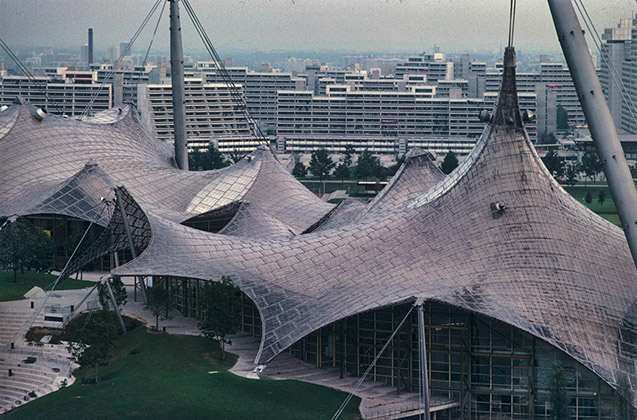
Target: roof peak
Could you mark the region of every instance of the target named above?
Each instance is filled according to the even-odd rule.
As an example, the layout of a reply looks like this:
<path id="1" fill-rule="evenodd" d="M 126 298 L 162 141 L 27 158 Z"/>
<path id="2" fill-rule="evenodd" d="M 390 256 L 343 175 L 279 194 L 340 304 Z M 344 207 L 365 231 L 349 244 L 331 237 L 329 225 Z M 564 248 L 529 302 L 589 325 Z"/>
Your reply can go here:
<path id="1" fill-rule="evenodd" d="M 514 47 L 506 47 L 504 55 L 502 81 L 497 104 L 493 121 L 493 125 L 498 126 L 513 126 L 522 129 L 523 125 L 519 107 L 516 83 L 516 56 Z"/>

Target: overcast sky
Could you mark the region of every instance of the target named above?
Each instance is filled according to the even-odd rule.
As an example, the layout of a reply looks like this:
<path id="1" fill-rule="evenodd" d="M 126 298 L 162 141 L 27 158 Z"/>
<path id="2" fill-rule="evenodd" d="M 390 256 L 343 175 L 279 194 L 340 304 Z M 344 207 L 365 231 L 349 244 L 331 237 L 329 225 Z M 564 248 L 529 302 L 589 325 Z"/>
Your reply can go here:
<path id="1" fill-rule="evenodd" d="M 509 0 L 190 0 L 213 43 L 220 50 L 234 49 L 267 51 L 278 50 L 400 51 L 431 51 L 434 42 L 444 51 L 479 50 L 497 50 L 507 42 Z M 96 49 L 102 49 L 129 40 L 156 0 L 0 0 L 0 37 L 11 46 L 37 45 L 59 47 L 78 47 L 86 42 L 87 27 L 94 28 Z M 515 45 L 521 51 L 560 50 L 546 0 L 520 0 L 518 6 Z M 621 17 L 631 17 L 637 6 L 636 0 L 583 0 L 598 30 L 617 24 Z M 182 11 L 184 50 L 200 49 L 202 45 L 187 18 L 186 12 Z M 168 8 L 166 7 L 154 46 L 168 48 Z M 147 48 L 159 10 L 137 42 L 136 50 L 141 51 Z"/>

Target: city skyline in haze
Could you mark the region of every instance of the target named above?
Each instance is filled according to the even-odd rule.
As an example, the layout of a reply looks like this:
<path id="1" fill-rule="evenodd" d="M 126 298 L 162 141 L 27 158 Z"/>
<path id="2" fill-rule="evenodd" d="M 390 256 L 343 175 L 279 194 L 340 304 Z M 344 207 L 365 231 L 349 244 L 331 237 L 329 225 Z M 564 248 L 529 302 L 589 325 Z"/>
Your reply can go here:
<path id="1" fill-rule="evenodd" d="M 192 0 L 192 5 L 217 49 L 251 51 L 320 50 L 371 52 L 431 51 L 434 43 L 444 52 L 473 51 L 497 51 L 507 43 L 509 0 L 493 0 L 487 4 L 480 0 L 434 0 L 426 1 L 404 0 L 222 0 L 217 2 Z M 57 48 L 78 48 L 87 42 L 87 28 L 94 28 L 96 50 L 102 50 L 130 39 L 153 5 L 154 0 L 90 0 L 5 0 L 0 3 L 0 37 L 11 47 L 46 46 Z M 518 1 L 514 45 L 525 52 L 558 51 L 559 46 L 547 2 L 543 0 Z M 621 18 L 631 17 L 636 8 L 635 0 L 589 1 L 584 2 L 599 33 L 606 27 L 616 26 Z M 182 6 L 181 16 L 185 51 L 203 49 L 203 45 Z M 153 45 L 153 51 L 167 50 L 169 45 L 168 10 L 166 6 Z M 147 49 L 161 6 L 155 13 L 133 48 L 138 51 Z"/>

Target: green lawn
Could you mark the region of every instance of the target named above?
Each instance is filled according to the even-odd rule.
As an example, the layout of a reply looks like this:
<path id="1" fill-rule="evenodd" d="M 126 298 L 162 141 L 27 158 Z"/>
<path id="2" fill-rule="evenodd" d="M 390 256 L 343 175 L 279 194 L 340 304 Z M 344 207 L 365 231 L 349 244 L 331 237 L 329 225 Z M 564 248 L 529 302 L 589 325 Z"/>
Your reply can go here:
<path id="1" fill-rule="evenodd" d="M 98 385 L 81 385 L 81 378 L 92 378 L 92 370 L 79 370 L 74 373 L 78 379 L 75 384 L 29 403 L 4 417 L 8 419 L 48 420 L 85 419 L 103 420 L 148 419 L 158 420 L 189 419 L 268 419 L 277 420 L 330 419 L 345 398 L 347 394 L 323 387 L 296 381 L 254 380 L 239 377 L 226 371 L 235 363 L 230 354 L 227 361 L 221 362 L 211 342 L 202 337 L 179 336 L 150 332 L 139 326 L 118 339 L 113 359 L 99 370 L 101 381 Z M 356 397 L 349 404 L 341 419 L 357 419 L 359 401 Z"/>
<path id="2" fill-rule="evenodd" d="M 585 186 L 579 183 L 577 187 L 572 187 L 564 186 L 565 190 L 571 194 L 579 202 L 587 207 L 592 211 L 598 214 L 602 217 L 620 227 L 619 219 L 614 202 L 611 197 L 608 186 L 591 185 Z M 606 191 L 606 198 L 602 206 L 598 201 L 598 197 L 601 190 Z M 592 201 L 589 205 L 585 201 L 585 197 L 588 191 L 592 196 Z"/>
<path id="3" fill-rule="evenodd" d="M 619 227 L 621 227 L 621 225 L 619 217 L 617 213 L 613 214 L 611 214 L 601 213 L 600 216 L 605 219 Z"/>
<path id="4" fill-rule="evenodd" d="M 17 283 L 13 282 L 13 271 L 0 271 L 0 301 L 7 301 L 24 299 L 23 295 L 33 287 L 37 286 L 43 289 L 48 290 L 57 277 L 49 274 L 27 271 L 22 275 L 18 270 L 17 277 Z M 65 290 L 86 288 L 94 286 L 95 282 L 84 281 L 67 278 L 60 282 L 55 290 Z"/>
<path id="5" fill-rule="evenodd" d="M 357 181 L 348 181 L 340 182 L 340 180 L 336 180 L 330 179 L 329 182 L 322 183 L 318 180 L 302 180 L 301 183 L 306 186 L 309 190 L 315 193 L 323 193 L 323 189 L 328 194 L 337 190 L 346 190 L 349 195 L 353 196 L 360 191 L 364 191 L 364 188 L 359 186 Z"/>
<path id="6" fill-rule="evenodd" d="M 577 185 L 577 187 L 572 187 L 564 186 L 565 190 L 568 192 L 581 203 L 585 205 L 593 211 L 600 214 L 604 213 L 609 214 L 616 214 L 616 209 L 613 201 L 611 197 L 609 188 L 606 186 L 588 186 L 586 187 Z M 603 190 L 606 194 L 606 198 L 602 206 L 598 201 L 599 192 Z M 589 205 L 586 204 L 585 199 L 587 192 L 591 192 L 593 202 Z"/>

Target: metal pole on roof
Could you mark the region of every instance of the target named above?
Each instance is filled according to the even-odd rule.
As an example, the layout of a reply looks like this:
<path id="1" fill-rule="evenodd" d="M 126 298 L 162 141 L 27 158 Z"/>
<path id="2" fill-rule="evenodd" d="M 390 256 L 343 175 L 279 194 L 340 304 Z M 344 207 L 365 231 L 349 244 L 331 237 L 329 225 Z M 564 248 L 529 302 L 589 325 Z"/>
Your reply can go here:
<path id="1" fill-rule="evenodd" d="M 115 298 L 110 285 L 110 279 L 113 277 L 109 275 L 103 278 L 103 283 L 106 287 L 114 311 L 124 334 L 127 332 L 123 319 L 120 312 L 120 309 Z"/>
<path id="2" fill-rule="evenodd" d="M 616 129 L 607 104 L 586 43 L 585 36 L 574 9 L 571 0 L 548 0 L 556 31 L 587 121 L 596 150 L 602 163 L 612 197 L 615 203 L 619 216 L 635 264 L 637 267 L 637 192 L 618 137 Z"/>
<path id="3" fill-rule="evenodd" d="M 419 348 L 420 380 L 419 393 L 420 393 L 424 420 L 430 420 L 430 401 L 428 377 L 426 342 L 426 334 L 424 318 L 424 298 L 418 298 L 414 305 L 417 309 L 418 328 Z"/>
<path id="4" fill-rule="evenodd" d="M 116 196 L 116 200 L 122 217 L 122 222 L 129 246 L 130 251 L 133 259 L 137 257 L 133 239 L 130 230 L 130 226 L 128 222 L 128 218 L 125 209 L 122 199 L 121 194 L 118 186 L 114 190 Z M 140 285 L 140 289 L 144 303 L 147 303 L 147 292 L 144 281 L 142 277 L 135 277 L 136 281 L 139 281 Z"/>
<path id="5" fill-rule="evenodd" d="M 170 42 L 171 64 L 171 75 L 172 95 L 175 160 L 179 168 L 188 171 L 188 162 L 187 139 L 186 129 L 184 79 L 183 53 L 178 0 L 170 0 Z"/>

